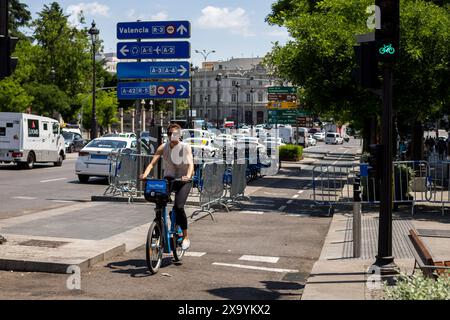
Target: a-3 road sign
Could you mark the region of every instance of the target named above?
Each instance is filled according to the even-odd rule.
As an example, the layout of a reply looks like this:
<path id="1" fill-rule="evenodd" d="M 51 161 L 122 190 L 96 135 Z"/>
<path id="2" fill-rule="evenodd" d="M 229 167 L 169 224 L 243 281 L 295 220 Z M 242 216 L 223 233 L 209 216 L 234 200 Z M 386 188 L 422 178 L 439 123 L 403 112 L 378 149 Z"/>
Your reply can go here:
<path id="1" fill-rule="evenodd" d="M 190 75 L 190 63 L 187 61 L 181 61 L 179 62 L 124 62 L 118 63 L 117 72 L 118 79 L 189 79 Z"/>

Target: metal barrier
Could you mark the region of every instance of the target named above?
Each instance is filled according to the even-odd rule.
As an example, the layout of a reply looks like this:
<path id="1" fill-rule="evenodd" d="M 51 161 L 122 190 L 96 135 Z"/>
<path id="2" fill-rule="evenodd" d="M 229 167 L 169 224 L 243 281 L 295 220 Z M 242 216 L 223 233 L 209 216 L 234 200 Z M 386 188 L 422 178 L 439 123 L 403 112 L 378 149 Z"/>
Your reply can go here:
<path id="1" fill-rule="evenodd" d="M 368 164 L 346 164 L 342 165 L 321 165 L 313 167 L 313 199 L 317 204 L 329 206 L 330 214 L 333 210 L 333 205 L 342 204 L 353 204 L 353 188 L 356 178 L 360 179 L 361 191 L 361 203 L 372 204 L 379 204 L 380 200 L 380 186 L 377 175 Z M 411 205 L 413 215 L 416 204 L 430 202 L 432 196 L 438 194 L 442 195 L 443 190 L 441 186 L 445 185 L 447 188 L 445 194 L 447 203 L 449 199 L 448 178 L 446 185 L 443 179 L 436 181 L 437 179 L 433 177 L 429 164 L 425 161 L 399 161 L 393 163 L 393 198 L 393 202 L 396 207 L 402 204 Z M 447 177 L 448 175 L 448 165 L 447 167 Z M 445 176 L 441 172 L 441 177 Z"/>
<path id="2" fill-rule="evenodd" d="M 141 196 L 142 190 L 139 186 L 140 183 L 138 175 L 138 168 L 140 160 L 144 169 L 150 162 L 153 156 L 149 155 L 140 155 L 129 153 L 119 153 L 117 154 L 112 154 L 111 157 L 109 180 L 109 185 L 103 195 L 121 196 L 129 198 L 129 202 L 133 202 L 133 198 Z"/>
<path id="3" fill-rule="evenodd" d="M 450 161 L 438 161 L 434 162 L 429 162 L 429 170 L 430 174 L 427 180 L 427 200 L 431 203 L 438 204 L 442 204 L 442 214 L 445 214 L 445 204 L 450 204 Z"/>
<path id="4" fill-rule="evenodd" d="M 226 164 L 219 162 L 212 162 L 210 163 L 206 163 L 202 166 L 201 171 L 201 176 L 198 184 L 198 188 L 200 192 L 199 197 L 199 202 L 200 210 L 195 211 L 190 217 L 193 218 L 200 213 L 204 212 L 211 216 L 211 217 L 214 222 L 213 211 L 211 207 L 214 204 L 218 204 L 225 207 L 228 211 L 228 207 L 222 202 L 224 195 L 224 187 L 223 178 L 226 168 Z"/>

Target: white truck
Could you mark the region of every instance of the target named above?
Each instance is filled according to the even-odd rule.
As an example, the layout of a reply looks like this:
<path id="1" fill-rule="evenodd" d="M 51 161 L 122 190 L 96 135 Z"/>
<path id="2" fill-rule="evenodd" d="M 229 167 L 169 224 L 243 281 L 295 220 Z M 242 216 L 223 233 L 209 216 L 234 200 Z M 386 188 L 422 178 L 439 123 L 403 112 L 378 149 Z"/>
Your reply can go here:
<path id="1" fill-rule="evenodd" d="M 16 113 L 0 112 L 0 162 L 13 162 L 18 164 L 21 168 L 32 169 L 35 163 L 44 163 L 53 162 L 55 166 L 61 166 L 65 156 L 65 148 L 64 139 L 60 131 L 60 126 L 58 121 L 50 118 L 21 113 Z"/>

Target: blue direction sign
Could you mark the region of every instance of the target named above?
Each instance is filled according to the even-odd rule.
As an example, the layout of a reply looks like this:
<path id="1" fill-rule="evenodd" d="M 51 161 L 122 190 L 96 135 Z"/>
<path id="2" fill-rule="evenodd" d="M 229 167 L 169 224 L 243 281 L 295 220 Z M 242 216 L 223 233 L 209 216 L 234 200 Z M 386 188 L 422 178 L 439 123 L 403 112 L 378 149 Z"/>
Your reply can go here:
<path id="1" fill-rule="evenodd" d="M 121 100 L 152 99 L 185 99 L 189 98 L 189 81 L 181 81 L 179 82 L 123 82 L 118 84 L 118 99 Z"/>
<path id="2" fill-rule="evenodd" d="M 190 43 L 186 41 L 176 41 L 178 42 L 169 41 L 167 42 L 123 42 L 117 44 L 117 57 L 120 59 L 190 59 Z"/>
<path id="3" fill-rule="evenodd" d="M 180 62 L 124 62 L 118 63 L 117 70 L 118 79 L 189 79 L 190 75 L 190 63 L 186 61 L 182 61 Z"/>
<path id="4" fill-rule="evenodd" d="M 125 22 L 117 24 L 117 38 L 121 40 L 136 39 L 188 39 L 191 35 L 191 26 L 189 21 L 155 21 L 151 22 Z"/>

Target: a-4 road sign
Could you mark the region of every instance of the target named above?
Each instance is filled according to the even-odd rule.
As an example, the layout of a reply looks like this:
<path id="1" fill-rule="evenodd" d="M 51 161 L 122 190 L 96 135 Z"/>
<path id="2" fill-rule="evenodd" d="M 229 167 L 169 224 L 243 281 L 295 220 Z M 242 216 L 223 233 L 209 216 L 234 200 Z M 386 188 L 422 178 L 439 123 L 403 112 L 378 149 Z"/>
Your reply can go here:
<path id="1" fill-rule="evenodd" d="M 186 41 L 176 41 L 162 42 L 123 42 L 117 44 L 117 58 L 120 59 L 189 59 L 191 56 L 190 47 L 190 43 Z"/>
<path id="2" fill-rule="evenodd" d="M 189 21 L 155 21 L 151 22 L 123 22 L 117 24 L 117 37 L 119 40 L 140 39 L 188 39 L 191 35 L 191 26 Z"/>
<path id="3" fill-rule="evenodd" d="M 117 70 L 118 79 L 189 79 L 190 75 L 190 63 L 187 61 L 181 61 L 179 62 L 124 62 L 118 63 Z"/>
<path id="4" fill-rule="evenodd" d="M 118 100 L 153 99 L 185 99 L 189 98 L 190 92 L 190 86 L 188 81 L 182 81 L 178 82 L 123 82 L 118 84 Z"/>

